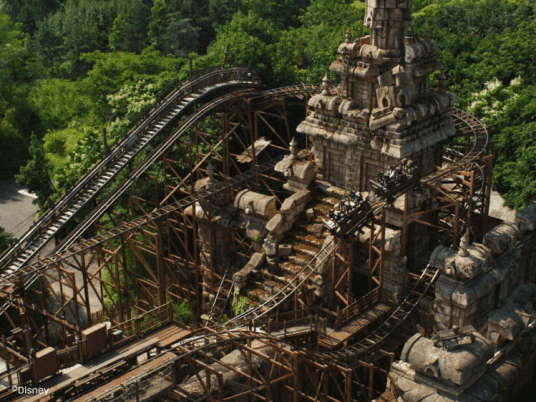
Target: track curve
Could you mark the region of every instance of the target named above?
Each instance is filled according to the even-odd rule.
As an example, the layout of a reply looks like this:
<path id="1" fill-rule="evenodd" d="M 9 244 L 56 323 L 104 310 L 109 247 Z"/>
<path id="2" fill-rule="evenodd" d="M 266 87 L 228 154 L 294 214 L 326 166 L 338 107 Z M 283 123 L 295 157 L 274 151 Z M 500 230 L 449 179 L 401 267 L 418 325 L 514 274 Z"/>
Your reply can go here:
<path id="1" fill-rule="evenodd" d="M 201 118 L 226 103 L 240 99 L 268 98 L 276 96 L 303 96 L 317 93 L 320 86 L 303 84 L 266 91 L 243 91 L 223 96 L 189 116 L 183 124 L 150 154 L 138 169 L 120 185 L 117 191 L 111 194 L 100 208 L 90 216 L 96 219 L 157 159 L 179 138 Z M 366 338 L 348 347 L 346 351 L 316 353 L 318 358 L 327 359 L 347 360 L 367 352 L 381 343 L 411 314 L 438 277 L 439 273 L 428 265 L 408 296 L 392 313 L 388 319 L 376 330 Z M 483 124 L 473 116 L 458 109 L 452 109 L 452 116 L 456 123 L 469 131 L 462 133 L 473 137 L 472 148 L 459 159 L 442 169 L 421 179 L 421 184 L 431 184 L 459 171 L 473 163 L 482 155 L 489 143 L 489 135 Z M 26 277 L 31 276 L 59 261 L 104 241 L 118 236 L 126 231 L 134 230 L 146 221 L 141 221 L 132 227 L 126 227 L 122 230 L 112 231 L 74 245 L 88 226 L 89 219 L 77 231 L 73 236 L 66 241 L 58 253 L 38 263 L 25 266 L 23 272 Z M 280 292 L 262 305 L 264 312 L 257 314 L 260 308 L 252 309 L 230 321 L 224 327 L 218 325 L 217 329 L 223 332 L 235 330 L 228 327 L 239 325 L 243 327 L 249 318 L 256 319 L 274 309 L 297 290 L 316 270 L 310 265 L 316 260 L 321 263 L 330 256 L 330 251 L 323 256 L 324 248 L 296 276 L 296 281 L 292 281 L 284 288 L 290 292 Z M 385 200 L 372 197 L 373 210 L 378 213 L 389 203 Z M 170 213 L 183 206 L 175 206 L 169 205 L 153 212 L 154 216 Z M 0 285 L 9 283 L 14 272 L 0 277 Z M 192 203 L 207 196 L 206 194 L 198 194 L 188 202 Z M 424 286 L 424 291 L 416 298 L 416 288 Z"/>
<path id="2" fill-rule="evenodd" d="M 149 142 L 163 133 L 165 129 L 182 116 L 195 103 L 203 100 L 212 94 L 223 89 L 230 90 L 242 87 L 249 87 L 254 88 L 260 84 L 260 80 L 250 69 L 241 67 L 234 67 L 225 69 L 218 69 L 186 83 L 173 91 L 164 98 L 149 112 L 148 116 L 127 133 L 124 138 L 111 149 L 109 154 L 102 159 L 87 173 L 83 176 L 37 221 L 35 225 L 24 234 L 20 240 L 0 257 L 0 266 L 3 272 L 13 273 L 33 259 L 49 242 L 55 234 L 68 224 L 84 207 L 94 200 L 139 153 Z"/>

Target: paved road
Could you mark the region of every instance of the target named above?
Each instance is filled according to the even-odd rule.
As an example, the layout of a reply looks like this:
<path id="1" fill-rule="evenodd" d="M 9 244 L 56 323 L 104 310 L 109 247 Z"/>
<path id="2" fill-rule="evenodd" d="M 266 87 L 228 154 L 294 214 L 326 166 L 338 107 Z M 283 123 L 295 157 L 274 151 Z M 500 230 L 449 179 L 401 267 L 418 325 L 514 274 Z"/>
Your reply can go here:
<path id="1" fill-rule="evenodd" d="M 34 198 L 30 196 L 19 193 L 19 191 L 26 192 L 24 187 L 16 183 L 14 178 L 0 183 L 0 227 L 2 227 L 8 232 L 12 234 L 17 238 L 23 235 L 31 226 L 34 220 L 37 220 L 37 206 L 33 204 Z"/>

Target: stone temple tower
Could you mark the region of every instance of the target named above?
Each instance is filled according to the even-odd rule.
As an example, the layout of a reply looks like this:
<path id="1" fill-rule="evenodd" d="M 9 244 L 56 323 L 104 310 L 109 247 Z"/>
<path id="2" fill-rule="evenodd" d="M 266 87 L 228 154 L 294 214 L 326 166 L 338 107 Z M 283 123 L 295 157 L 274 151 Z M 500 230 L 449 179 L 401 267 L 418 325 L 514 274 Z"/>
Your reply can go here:
<path id="1" fill-rule="evenodd" d="M 440 142 L 454 133 L 454 124 L 449 112 L 450 108 L 457 102 L 456 96 L 446 91 L 445 78 L 442 73 L 437 90 L 430 88 L 430 74 L 442 69 L 435 56 L 435 46 L 428 38 L 422 39 L 416 36 L 406 36 L 407 29 L 412 23 L 412 0 L 367 0 L 364 24 L 371 28 L 371 34 L 352 40 L 351 33 L 347 32 L 346 41 L 339 46 L 340 57 L 330 66 L 330 70 L 342 77 L 338 88 L 332 88 L 326 73 L 322 86 L 323 92 L 311 98 L 308 105 L 314 110 L 298 127 L 298 132 L 307 135 L 314 145 L 314 157 L 322 179 L 338 186 L 353 189 L 368 190 L 370 186 L 369 179 L 375 179 L 378 173 L 386 170 L 389 165 L 398 164 L 404 157 L 413 160 L 421 169 L 423 175 L 431 172 L 434 165 L 440 164 Z"/>

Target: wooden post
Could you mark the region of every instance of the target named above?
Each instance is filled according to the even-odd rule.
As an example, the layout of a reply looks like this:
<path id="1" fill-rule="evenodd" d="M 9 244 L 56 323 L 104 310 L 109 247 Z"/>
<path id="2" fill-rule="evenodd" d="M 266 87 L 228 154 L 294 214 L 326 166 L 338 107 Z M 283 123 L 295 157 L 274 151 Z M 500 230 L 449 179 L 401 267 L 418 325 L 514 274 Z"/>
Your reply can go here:
<path id="1" fill-rule="evenodd" d="M 217 372 L 218 388 L 218 402 L 223 402 L 223 373 L 220 371 Z"/>
<path id="2" fill-rule="evenodd" d="M 103 128 L 103 139 L 104 153 L 106 157 L 108 154 L 109 149 L 108 148 L 107 137 L 107 133 L 106 128 Z"/>
<path id="3" fill-rule="evenodd" d="M 45 295 L 43 283 L 43 278 L 40 274 L 39 276 L 39 280 L 41 292 L 40 291 L 41 306 L 45 311 L 45 306 L 46 304 L 45 299 Z M 47 316 L 43 316 L 44 322 L 46 341 L 49 346 L 50 344 L 50 333 Z"/>
<path id="4" fill-rule="evenodd" d="M 474 194 L 475 180 L 474 182 L 475 176 L 474 171 L 470 171 L 470 192 L 469 197 L 467 200 L 467 236 L 469 239 L 471 228 L 472 222 L 473 202 Z"/>
<path id="5" fill-rule="evenodd" d="M 379 279 L 378 302 L 379 302 L 381 298 L 381 294 L 383 286 L 383 280 L 384 260 L 384 256 L 385 244 L 386 240 L 385 238 L 386 218 L 386 214 L 385 209 L 382 209 L 381 226 L 381 238 L 380 261 L 380 269 L 378 279 Z"/>
<path id="6" fill-rule="evenodd" d="M 408 206 L 409 198 L 408 193 L 410 192 L 406 192 L 404 195 L 404 213 L 403 222 L 402 239 L 401 252 L 402 256 L 407 256 L 407 249 L 406 251 L 408 232 L 408 210 L 409 212 Z"/>
<path id="7" fill-rule="evenodd" d="M 352 402 L 352 370 L 347 370 L 345 373 L 345 395 L 346 401 L 344 402 Z"/>
<path id="8" fill-rule="evenodd" d="M 371 400 L 373 399 L 374 387 L 373 388 L 374 382 L 374 372 L 375 366 L 371 362 L 370 366 L 369 377 L 369 400 Z"/>
<path id="9" fill-rule="evenodd" d="M 293 357 L 294 361 L 293 370 L 293 375 L 294 385 L 293 383 L 294 389 L 294 397 L 293 402 L 299 402 L 300 398 L 299 391 L 299 383 L 300 385 L 299 377 L 298 372 L 299 374 L 299 368 L 298 353 L 295 353 Z"/>
<path id="10" fill-rule="evenodd" d="M 351 303 L 352 299 L 352 293 L 353 285 L 352 287 L 353 275 L 353 248 L 351 243 L 350 243 L 346 245 L 347 251 L 346 255 L 347 263 L 348 274 L 347 299 L 347 303 L 348 307 Z"/>
<path id="11" fill-rule="evenodd" d="M 227 61 L 228 52 L 229 48 L 229 44 L 227 44 L 224 51 L 224 55 L 221 68 L 223 69 Z"/>
<path id="12" fill-rule="evenodd" d="M 164 254 L 162 240 L 163 225 L 161 219 L 158 219 L 157 222 L 158 232 L 156 238 L 156 254 L 157 265 L 158 289 L 159 301 L 160 305 L 164 305 L 166 302 L 166 288 L 164 266 Z"/>
<path id="13" fill-rule="evenodd" d="M 4 357 L 6 364 L 6 368 L 8 375 L 9 381 L 9 385 L 12 386 L 12 379 L 10 373 L 10 366 L 8 353 L 7 348 L 7 340 L 5 334 L 4 336 L 3 334 L 2 339 L 4 350 Z"/>

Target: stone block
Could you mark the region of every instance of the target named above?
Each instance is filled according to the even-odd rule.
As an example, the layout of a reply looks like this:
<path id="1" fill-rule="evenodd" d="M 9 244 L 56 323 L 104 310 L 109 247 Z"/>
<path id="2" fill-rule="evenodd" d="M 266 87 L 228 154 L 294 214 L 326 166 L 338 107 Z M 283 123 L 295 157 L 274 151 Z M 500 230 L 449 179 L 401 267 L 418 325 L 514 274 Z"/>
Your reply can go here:
<path id="1" fill-rule="evenodd" d="M 314 224 L 313 227 L 313 232 L 315 236 L 320 237 L 322 236 L 322 233 L 324 228 L 323 224 Z"/>
<path id="2" fill-rule="evenodd" d="M 508 250 L 512 249 L 515 243 L 520 236 L 519 229 L 515 224 L 509 223 L 503 223 L 496 227 L 484 235 L 484 244 L 491 249 L 493 254 L 500 254 Z"/>
<path id="3" fill-rule="evenodd" d="M 453 293 L 458 284 L 452 281 L 447 279 L 440 276 L 436 283 L 435 290 L 435 299 L 446 302 L 450 302 Z"/>
<path id="4" fill-rule="evenodd" d="M 404 19 L 405 14 L 403 10 L 404 9 L 400 9 L 395 8 L 387 10 L 389 11 L 389 20 L 392 21 L 403 21 Z"/>
<path id="5" fill-rule="evenodd" d="M 380 21 L 384 21 L 388 20 L 388 10 L 381 8 L 377 8 L 379 9 L 370 10 L 372 11 L 371 13 L 372 17 L 375 22 Z"/>
<path id="6" fill-rule="evenodd" d="M 433 308 L 436 313 L 441 314 L 447 316 L 451 316 L 452 314 L 452 308 L 451 304 L 447 302 L 442 302 L 434 299 L 434 303 Z"/>
<path id="7" fill-rule="evenodd" d="M 292 262 L 296 265 L 301 266 L 303 267 L 307 265 L 308 261 L 306 261 L 300 258 L 296 257 L 293 258 L 291 257 L 292 258 Z"/>
<path id="8" fill-rule="evenodd" d="M 273 233 L 277 235 L 281 234 L 284 231 L 282 230 L 284 223 L 284 219 L 282 215 L 281 214 L 277 214 L 268 222 L 266 226 L 266 230 L 270 233 Z"/>
<path id="9" fill-rule="evenodd" d="M 281 244 L 279 245 L 278 254 L 280 256 L 288 256 L 288 255 L 292 254 L 292 246 L 290 245 L 285 244 Z"/>
<path id="10" fill-rule="evenodd" d="M 307 219 L 310 221 L 314 220 L 315 216 L 315 213 L 313 209 L 311 208 L 310 208 L 306 210 Z"/>
<path id="11" fill-rule="evenodd" d="M 378 82 L 380 87 L 384 87 L 391 86 L 395 84 L 395 79 L 391 72 L 389 71 L 386 72 L 378 77 Z"/>
<path id="12" fill-rule="evenodd" d="M 536 229 L 536 203 L 533 202 L 526 207 L 522 210 L 517 213 L 516 220 L 516 224 L 522 232 L 528 231 L 532 231 Z"/>
<path id="13" fill-rule="evenodd" d="M 274 293 L 275 287 L 276 287 L 276 283 L 275 282 L 270 280 L 266 280 L 263 285 L 264 289 L 268 292 L 270 293 Z"/>
<path id="14" fill-rule="evenodd" d="M 256 277 L 261 268 L 265 261 L 265 254 L 261 253 L 254 253 L 248 263 L 240 270 L 233 275 L 233 280 L 238 292 L 239 292 L 242 287 L 245 287 L 250 279 Z"/>

